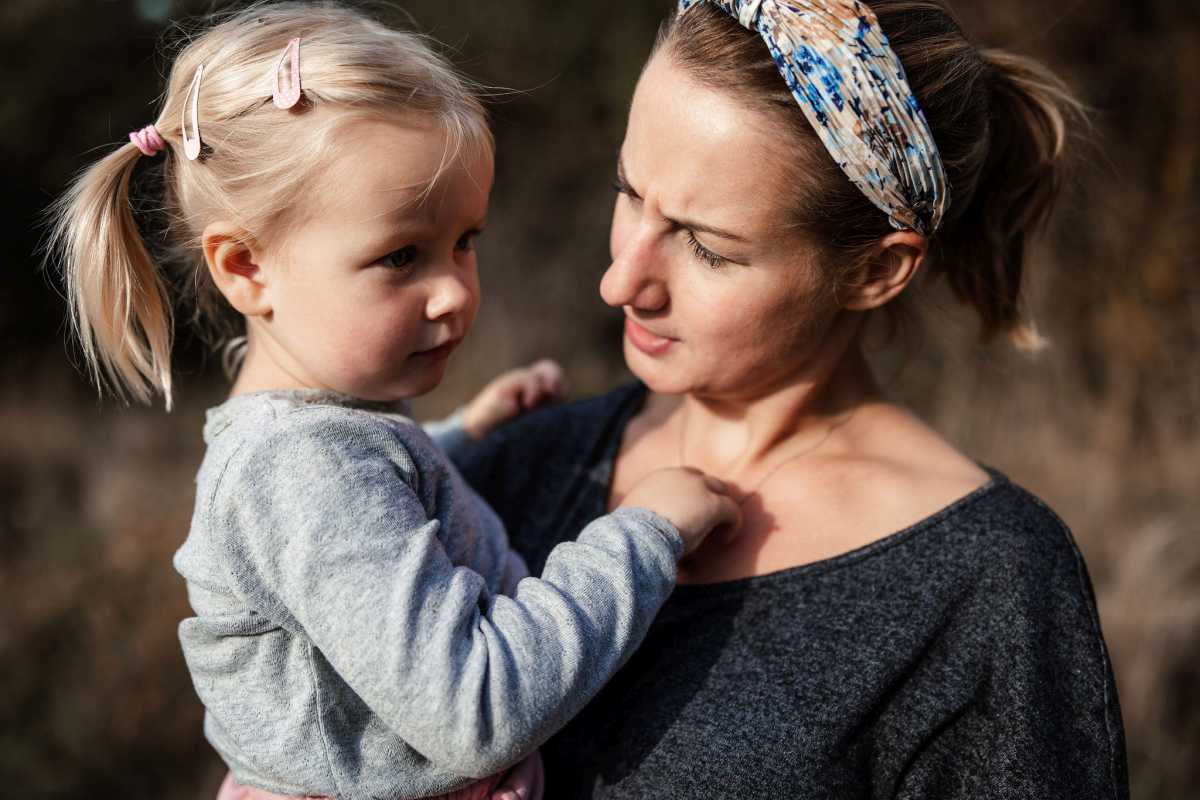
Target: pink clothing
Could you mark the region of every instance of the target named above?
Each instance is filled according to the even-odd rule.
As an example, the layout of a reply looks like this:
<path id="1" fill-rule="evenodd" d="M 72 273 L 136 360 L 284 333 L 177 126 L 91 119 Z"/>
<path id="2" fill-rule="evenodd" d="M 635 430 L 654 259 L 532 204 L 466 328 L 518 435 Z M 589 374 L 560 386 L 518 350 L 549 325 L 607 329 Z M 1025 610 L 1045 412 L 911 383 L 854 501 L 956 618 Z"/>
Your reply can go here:
<path id="1" fill-rule="evenodd" d="M 276 794 L 265 790 L 238 784 L 231 773 L 227 773 L 215 800 L 333 800 L 333 798 L 318 796 L 309 796 L 299 797 Z M 490 796 L 492 789 L 499 785 L 503 775 L 495 775 L 481 780 L 468 786 L 450 793 L 438 796 L 429 800 L 485 800 Z"/>

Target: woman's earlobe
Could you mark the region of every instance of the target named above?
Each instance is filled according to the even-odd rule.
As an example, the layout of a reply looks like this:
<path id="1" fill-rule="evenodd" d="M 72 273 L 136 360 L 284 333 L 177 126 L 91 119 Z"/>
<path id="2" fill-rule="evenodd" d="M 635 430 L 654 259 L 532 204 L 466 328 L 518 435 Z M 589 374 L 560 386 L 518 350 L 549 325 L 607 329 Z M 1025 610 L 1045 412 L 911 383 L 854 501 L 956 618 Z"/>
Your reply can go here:
<path id="1" fill-rule="evenodd" d="M 202 236 L 202 249 L 209 272 L 219 291 L 237 311 L 246 316 L 264 316 L 270 313 L 271 307 L 267 291 L 266 274 L 261 268 L 254 250 L 252 237 L 244 230 L 230 223 L 217 222 L 206 226 Z"/>
<path id="2" fill-rule="evenodd" d="M 845 309 L 858 311 L 865 311 L 881 307 L 902 293 L 918 274 L 928 249 L 928 239 L 915 231 L 907 230 L 890 234 L 881 239 L 868 261 L 860 271 L 860 278 L 854 284 L 840 288 L 839 296 Z"/>

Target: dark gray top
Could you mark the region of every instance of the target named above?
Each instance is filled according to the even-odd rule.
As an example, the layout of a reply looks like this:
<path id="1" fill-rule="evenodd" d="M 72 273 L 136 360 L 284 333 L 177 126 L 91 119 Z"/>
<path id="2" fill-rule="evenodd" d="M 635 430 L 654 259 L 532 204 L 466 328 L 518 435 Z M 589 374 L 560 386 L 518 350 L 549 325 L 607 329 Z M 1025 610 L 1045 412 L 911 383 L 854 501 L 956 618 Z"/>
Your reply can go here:
<path id="1" fill-rule="evenodd" d="M 989 483 L 926 519 L 857 550 L 811 564 L 736 581 L 677 587 L 637 652 L 585 710 L 543 748 L 550 798 L 771 798 L 1128 798 L 1124 736 L 1113 676 L 1084 562 L 1068 529 L 1044 503 L 994 470 Z M 536 412 L 453 454 L 466 477 L 513 530 L 513 544 L 537 575 L 551 550 L 604 511 L 608 483 L 623 427 L 645 399 L 645 388 L 636 383 L 591 400 Z"/>

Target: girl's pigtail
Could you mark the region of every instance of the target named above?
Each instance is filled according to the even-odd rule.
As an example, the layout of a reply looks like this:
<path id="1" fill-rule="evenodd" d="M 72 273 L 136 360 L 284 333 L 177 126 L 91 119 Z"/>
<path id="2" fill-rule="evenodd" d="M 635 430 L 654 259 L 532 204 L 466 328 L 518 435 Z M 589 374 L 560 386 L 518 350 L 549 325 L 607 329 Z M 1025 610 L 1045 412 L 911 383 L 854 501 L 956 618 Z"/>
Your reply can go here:
<path id="1" fill-rule="evenodd" d="M 172 404 L 170 357 L 172 342 L 172 308 L 165 283 L 149 253 L 133 217 L 130 195 L 132 173 L 143 152 L 131 141 L 84 171 L 49 211 L 51 219 L 47 250 L 60 267 L 67 293 L 72 330 L 82 349 L 88 371 L 99 388 L 109 387 L 118 394 L 149 403 L 157 391 L 163 393 L 168 411 Z"/>
<path id="2" fill-rule="evenodd" d="M 967 207 L 941 244 L 947 279 L 957 296 L 974 307 L 982 317 L 984 338 L 1004 333 L 1020 350 L 1037 351 L 1046 344 L 1034 327 L 1021 316 L 1020 294 L 1026 247 L 1029 238 L 1046 223 L 1073 165 L 1067 145 L 1075 132 L 1089 123 L 1083 106 L 1048 68 L 1036 61 L 1000 50 L 983 50 L 981 54 L 990 74 L 991 92 L 989 120 L 990 142 L 987 156 Z"/>

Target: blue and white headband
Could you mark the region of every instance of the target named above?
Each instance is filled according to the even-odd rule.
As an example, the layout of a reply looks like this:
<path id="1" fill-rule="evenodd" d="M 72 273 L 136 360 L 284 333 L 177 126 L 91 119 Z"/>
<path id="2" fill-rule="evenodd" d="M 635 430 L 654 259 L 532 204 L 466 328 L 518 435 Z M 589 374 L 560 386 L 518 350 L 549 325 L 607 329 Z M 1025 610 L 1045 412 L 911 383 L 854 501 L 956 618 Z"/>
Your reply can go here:
<path id="1" fill-rule="evenodd" d="M 893 227 L 930 236 L 939 228 L 949 198 L 943 165 L 927 121 L 907 82 L 905 71 L 869 6 L 856 0 L 707 0 L 739 21 L 742 26 L 761 35 L 796 101 L 836 163 L 873 204 L 887 214 Z M 679 15 L 705 0 L 679 0 Z"/>

